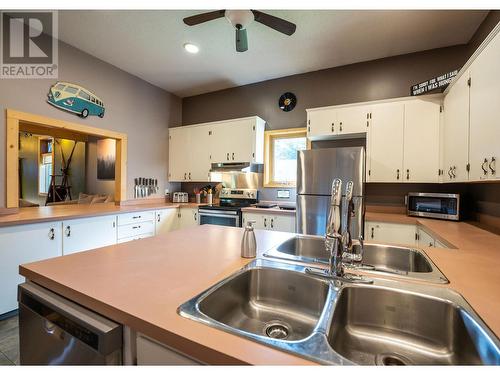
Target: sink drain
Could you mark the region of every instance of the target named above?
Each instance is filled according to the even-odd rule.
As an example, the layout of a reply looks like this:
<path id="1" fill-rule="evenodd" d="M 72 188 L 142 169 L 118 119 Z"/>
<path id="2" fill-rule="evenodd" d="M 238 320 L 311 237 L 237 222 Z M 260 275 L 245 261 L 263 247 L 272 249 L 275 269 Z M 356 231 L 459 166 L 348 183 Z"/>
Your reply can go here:
<path id="1" fill-rule="evenodd" d="M 401 355 L 394 353 L 381 353 L 383 354 L 378 354 L 375 359 L 376 365 L 391 366 L 398 366 L 411 365 L 411 361 L 407 358 Z"/>
<path id="2" fill-rule="evenodd" d="M 265 328 L 265 334 L 269 337 L 275 339 L 285 339 L 289 336 L 290 330 L 286 324 L 282 322 L 278 321 L 272 321 L 267 324 Z"/>

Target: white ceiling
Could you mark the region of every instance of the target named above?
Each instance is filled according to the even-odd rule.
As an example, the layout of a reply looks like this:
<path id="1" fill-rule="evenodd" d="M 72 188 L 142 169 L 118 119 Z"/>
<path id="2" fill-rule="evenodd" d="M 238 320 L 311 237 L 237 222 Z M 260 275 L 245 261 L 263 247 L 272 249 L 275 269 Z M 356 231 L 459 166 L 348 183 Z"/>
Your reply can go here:
<path id="1" fill-rule="evenodd" d="M 295 23 L 298 29 L 293 36 L 287 36 L 253 21 L 247 28 L 249 50 L 243 53 L 235 52 L 235 35 L 231 25 L 223 18 L 192 27 L 187 26 L 181 21 L 184 17 L 205 11 L 59 11 L 59 39 L 181 97 L 189 96 L 280 77 L 396 55 L 453 45 L 467 43 L 488 12 L 484 11 L 321 11 L 266 11 Z M 201 48 L 197 55 L 188 54 L 183 48 L 184 42 L 192 42 Z"/>

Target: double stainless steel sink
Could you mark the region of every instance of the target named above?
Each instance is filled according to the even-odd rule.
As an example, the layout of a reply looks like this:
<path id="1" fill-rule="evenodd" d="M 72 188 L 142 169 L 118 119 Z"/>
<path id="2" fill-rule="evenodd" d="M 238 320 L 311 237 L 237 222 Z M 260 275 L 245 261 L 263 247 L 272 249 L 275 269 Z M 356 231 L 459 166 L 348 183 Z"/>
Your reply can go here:
<path id="1" fill-rule="evenodd" d="M 398 276 L 410 279 L 418 280 L 437 283 L 448 283 L 448 281 L 438 268 L 427 256 L 424 252 L 413 248 L 380 244 L 365 243 L 363 251 L 363 264 L 361 269 L 365 272 Z M 324 238 L 317 236 L 310 236 L 296 235 L 270 250 L 263 255 L 267 257 L 309 263 L 328 264 L 328 254 L 325 249 Z M 361 250 L 359 245 L 355 244 L 353 247 L 354 254 L 359 254 Z"/>
<path id="2" fill-rule="evenodd" d="M 275 348 L 324 364 L 402 365 L 447 364 L 477 364 L 500 365 L 500 342 L 463 298 L 450 289 L 428 284 L 407 282 L 404 275 L 397 279 L 373 278 L 373 284 L 342 283 L 306 273 L 306 265 L 263 258 L 255 260 L 239 271 L 181 305 L 178 310 L 180 315 Z M 392 259 L 394 256 L 390 247 L 377 247 L 372 250 L 365 246 L 364 260 L 380 270 L 373 270 L 374 274 L 385 268 L 392 270 L 403 270 L 408 273 L 432 273 L 435 266 L 423 253 L 405 253 L 406 261 Z M 279 252 L 311 263 L 311 258 L 320 263 L 325 260 L 317 257 L 315 246 L 322 249 L 318 241 L 308 241 L 306 237 L 297 236 L 282 244 Z M 370 253 L 382 251 L 388 259 L 384 262 Z"/>

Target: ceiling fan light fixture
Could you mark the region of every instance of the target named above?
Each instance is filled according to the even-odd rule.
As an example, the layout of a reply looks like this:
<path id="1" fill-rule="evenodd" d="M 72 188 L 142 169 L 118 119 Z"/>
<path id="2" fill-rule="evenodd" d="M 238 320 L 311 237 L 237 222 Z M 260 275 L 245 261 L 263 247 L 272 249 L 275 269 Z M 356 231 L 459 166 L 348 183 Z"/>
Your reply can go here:
<path id="1" fill-rule="evenodd" d="M 199 47 L 191 43 L 185 43 L 183 46 L 186 51 L 192 54 L 195 54 L 199 52 Z"/>

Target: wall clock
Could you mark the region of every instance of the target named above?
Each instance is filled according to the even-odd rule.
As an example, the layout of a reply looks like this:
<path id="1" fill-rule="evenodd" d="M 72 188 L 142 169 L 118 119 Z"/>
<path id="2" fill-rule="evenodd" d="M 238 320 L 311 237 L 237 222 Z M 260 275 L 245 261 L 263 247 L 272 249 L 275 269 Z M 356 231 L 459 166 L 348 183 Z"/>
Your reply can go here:
<path id="1" fill-rule="evenodd" d="M 296 105 L 297 101 L 296 95 L 290 92 L 287 92 L 280 96 L 279 101 L 279 108 L 284 111 L 287 112 L 293 110 Z"/>

